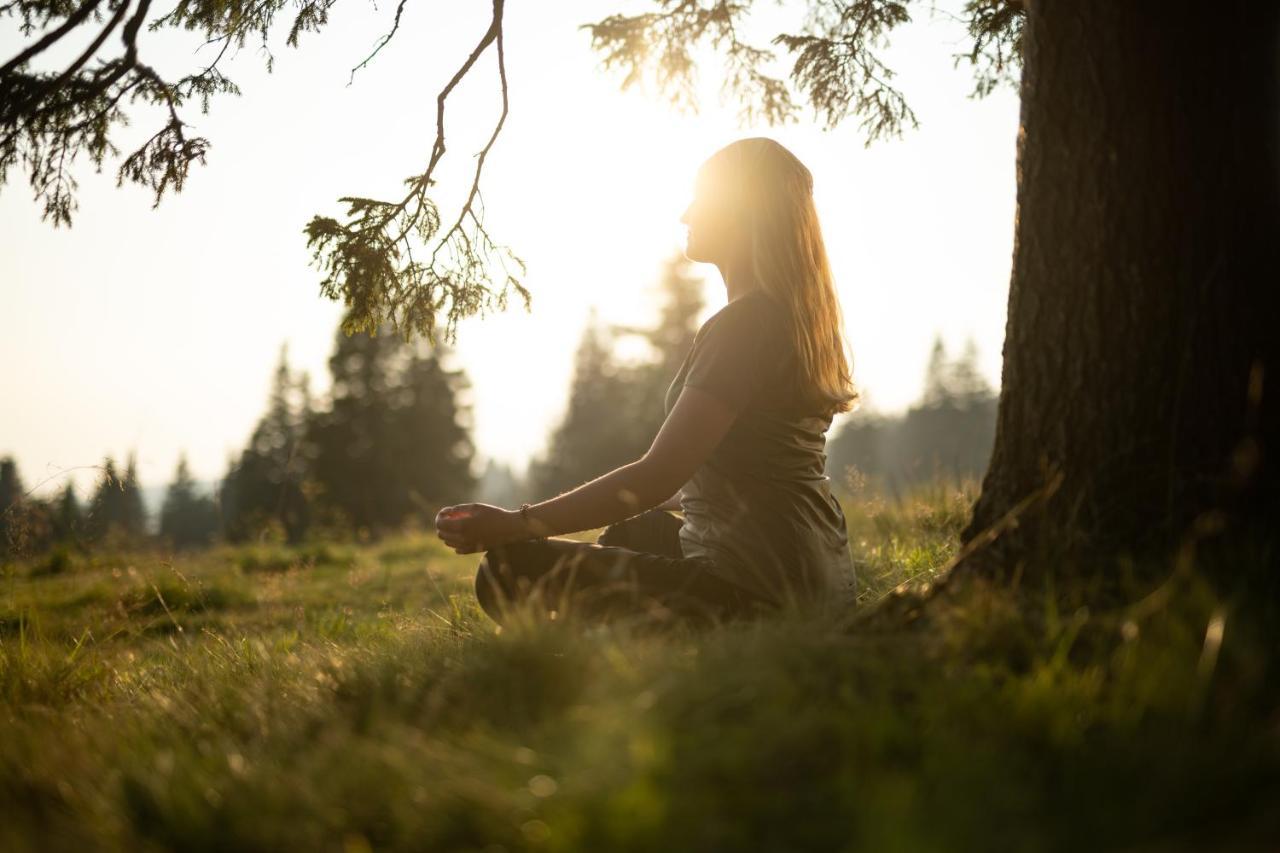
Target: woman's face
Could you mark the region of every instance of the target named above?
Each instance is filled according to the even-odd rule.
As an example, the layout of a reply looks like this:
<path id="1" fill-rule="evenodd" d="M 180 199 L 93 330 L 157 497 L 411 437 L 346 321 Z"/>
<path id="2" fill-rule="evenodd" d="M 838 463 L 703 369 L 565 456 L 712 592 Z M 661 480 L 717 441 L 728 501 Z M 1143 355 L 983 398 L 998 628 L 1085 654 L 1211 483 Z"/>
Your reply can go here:
<path id="1" fill-rule="evenodd" d="M 688 229 L 684 255 L 693 262 L 720 263 L 727 259 L 735 239 L 736 220 L 726 201 L 724 192 L 718 190 L 705 168 L 699 171 L 695 185 L 693 199 L 679 219 Z"/>

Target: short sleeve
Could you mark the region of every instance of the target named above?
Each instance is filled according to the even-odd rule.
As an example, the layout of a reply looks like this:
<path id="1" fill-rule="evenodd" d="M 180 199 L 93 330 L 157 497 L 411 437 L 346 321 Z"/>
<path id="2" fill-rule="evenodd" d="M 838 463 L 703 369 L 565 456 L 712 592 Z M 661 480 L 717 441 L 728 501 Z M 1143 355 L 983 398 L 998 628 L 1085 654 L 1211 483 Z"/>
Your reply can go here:
<path id="1" fill-rule="evenodd" d="M 766 325 L 757 312 L 757 305 L 731 303 L 706 322 L 694 346 L 684 385 L 700 388 L 717 397 L 736 411 L 742 411 L 760 389 L 763 378 L 769 374 L 769 338 Z"/>

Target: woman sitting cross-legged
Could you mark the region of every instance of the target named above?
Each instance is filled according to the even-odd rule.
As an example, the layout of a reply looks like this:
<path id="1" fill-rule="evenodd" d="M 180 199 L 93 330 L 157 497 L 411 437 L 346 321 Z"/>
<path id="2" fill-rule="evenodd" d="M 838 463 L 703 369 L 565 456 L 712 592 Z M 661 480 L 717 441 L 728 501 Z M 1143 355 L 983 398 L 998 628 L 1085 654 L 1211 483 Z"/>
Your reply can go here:
<path id="1" fill-rule="evenodd" d="M 719 267 L 728 302 L 703 324 L 666 394 L 666 419 L 645 455 L 557 497 L 513 511 L 475 502 L 443 508 L 436 517 L 437 534 L 458 553 L 484 552 L 476 578 L 476 592 L 482 608 L 500 624 L 511 612 L 509 605 L 533 600 L 536 609 L 607 618 L 628 612 L 715 621 L 817 602 L 852 606 L 855 581 L 843 512 L 825 474 L 825 436 L 835 413 L 851 410 L 855 398 L 842 317 L 813 200 L 812 174 L 789 150 L 767 137 L 739 139 L 713 154 L 698 170 L 692 202 L 680 219 L 688 228 L 686 257 Z M 559 534 L 606 527 L 595 543 L 579 542 Z"/>

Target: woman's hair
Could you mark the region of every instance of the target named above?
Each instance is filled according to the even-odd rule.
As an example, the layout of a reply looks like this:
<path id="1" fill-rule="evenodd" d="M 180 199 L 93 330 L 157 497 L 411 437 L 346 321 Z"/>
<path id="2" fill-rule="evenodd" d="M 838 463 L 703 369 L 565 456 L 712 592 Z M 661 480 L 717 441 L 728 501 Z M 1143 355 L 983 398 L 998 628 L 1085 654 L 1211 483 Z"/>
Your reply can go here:
<path id="1" fill-rule="evenodd" d="M 815 400 L 827 414 L 851 411 L 859 396 L 851 376 L 852 357 L 844 332 L 843 314 L 839 303 L 812 194 L 813 178 L 809 169 L 788 149 L 769 137 L 749 137 L 732 142 L 709 157 L 700 170 L 712 181 L 716 191 L 742 217 L 752 270 L 760 287 L 786 310 L 801 373 Z"/>

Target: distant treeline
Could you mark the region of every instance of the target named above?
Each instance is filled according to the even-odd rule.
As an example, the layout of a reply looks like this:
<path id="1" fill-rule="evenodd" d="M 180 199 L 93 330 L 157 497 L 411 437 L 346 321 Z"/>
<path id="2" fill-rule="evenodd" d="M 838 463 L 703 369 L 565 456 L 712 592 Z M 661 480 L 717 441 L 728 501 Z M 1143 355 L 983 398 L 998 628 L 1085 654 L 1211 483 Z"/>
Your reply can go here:
<path id="1" fill-rule="evenodd" d="M 45 550 L 56 543 L 82 547 L 111 538 L 142 536 L 145 525 L 145 510 L 137 480 L 135 459 L 131 455 L 124 473 L 118 472 L 115 461 L 109 458 L 103 464 L 98 484 L 86 507 L 69 481 L 53 499 L 41 499 L 27 495 L 15 461 L 8 456 L 0 460 L 0 556 L 20 555 Z"/>
<path id="2" fill-rule="evenodd" d="M 559 494 L 645 451 L 662 421 L 662 396 L 692 340 L 703 304 L 701 279 L 693 278 L 681 253 L 669 262 L 660 285 L 663 306 L 656 327 L 602 326 L 592 313 L 580 348 L 566 415 L 525 479 L 493 461 L 480 479 L 471 472 L 475 452 L 469 408 L 458 397 L 470 385 L 463 371 L 443 368 L 446 347 L 419 339 L 409 343 L 385 328 L 375 335 L 338 333 L 329 366 L 331 391 L 322 401 L 313 399 L 306 374 L 294 374 L 282 349 L 265 409 L 243 450 L 228 461 L 228 469 L 213 496 L 201 492 L 181 458 L 160 512 L 159 541 L 177 547 L 202 546 L 219 539 L 232 542 L 269 538 L 296 544 L 318 530 L 365 539 L 416 521 L 426 525 L 440 504 L 478 499 L 510 506 Z M 15 462 L 6 458 L 0 471 L 0 556 L 35 553 L 56 546 L 85 549 L 139 544 L 150 539 L 133 456 L 122 474 L 108 458 L 88 505 L 82 506 L 71 483 L 52 500 L 26 495 Z M 657 357 L 623 366 L 612 357 L 617 338 L 635 335 L 649 343 Z"/>
<path id="3" fill-rule="evenodd" d="M 407 342 L 388 330 L 348 335 L 339 330 L 329 365 L 331 388 L 323 400 L 312 399 L 307 374 L 294 374 L 282 348 L 265 410 L 243 450 L 229 460 L 226 474 L 213 495 L 201 492 L 181 457 L 160 511 L 158 540 L 174 547 L 202 546 L 219 539 L 232 542 L 269 538 L 297 544 L 318 530 L 366 539 L 415 521 L 426 525 L 438 505 L 474 499 L 509 507 L 554 496 L 642 456 L 664 420 L 663 397 L 693 341 L 704 304 L 702 280 L 694 277 L 682 253 L 674 254 L 657 282 L 659 315 L 653 326 L 603 325 L 592 311 L 579 345 L 564 413 L 523 477 L 492 459 L 479 479 L 472 472 L 474 453 L 469 407 L 458 399 L 469 383 L 463 370 L 442 367 L 448 348 L 418 340 Z M 957 359 L 949 359 L 940 339 L 935 341 L 920 401 L 901 416 L 857 412 L 829 435 L 827 472 L 837 490 L 852 491 L 868 486 L 893 490 L 929 479 L 978 477 L 985 469 L 993 440 L 996 394 L 977 369 L 977 351 L 971 343 Z M 109 457 L 90 498 L 83 506 L 70 482 L 52 499 L 27 496 L 13 459 L 0 459 L 0 557 L 61 548 L 132 545 L 151 539 L 132 455 L 121 473 Z M 650 356 L 627 363 L 617 357 L 617 342 L 626 336 L 643 340 Z"/>
<path id="4" fill-rule="evenodd" d="M 920 483 L 942 479 L 955 481 L 981 477 L 986 470 L 994 441 L 998 394 L 979 372 L 977 347 L 970 341 L 960 356 L 949 360 L 941 338 L 935 338 L 920 400 L 900 416 L 873 412 L 856 412 L 829 436 L 827 448 L 827 471 L 837 490 L 847 494 L 869 488 L 893 493 Z"/>
<path id="5" fill-rule="evenodd" d="M 424 507 L 470 497 L 477 482 L 470 468 L 474 451 L 466 409 L 457 396 L 468 385 L 462 370 L 446 370 L 439 359 L 447 350 L 420 340 L 409 342 L 390 332 L 345 334 L 339 329 L 329 367 L 332 382 L 329 396 L 317 404 L 308 390 L 308 376 L 293 374 L 282 349 L 266 408 L 243 451 L 229 460 L 228 471 L 213 496 L 200 492 L 182 457 L 160 508 L 159 540 L 176 547 L 201 546 L 218 539 L 235 542 L 264 537 L 298 543 L 318 525 L 360 538 L 401 526 Z M 71 482 L 52 500 L 27 495 L 13 459 L 0 459 L 0 556 L 30 554 L 56 546 L 82 549 L 140 544 L 150 538 L 133 456 L 122 474 L 108 457 L 89 503 L 83 507 Z"/>

